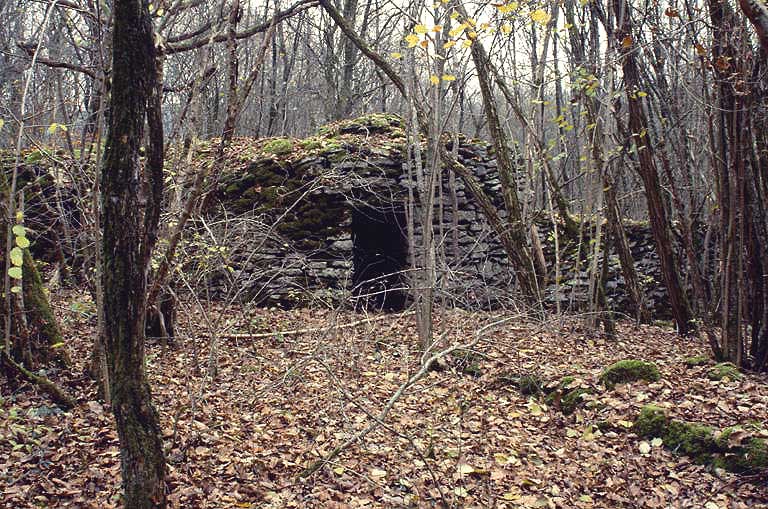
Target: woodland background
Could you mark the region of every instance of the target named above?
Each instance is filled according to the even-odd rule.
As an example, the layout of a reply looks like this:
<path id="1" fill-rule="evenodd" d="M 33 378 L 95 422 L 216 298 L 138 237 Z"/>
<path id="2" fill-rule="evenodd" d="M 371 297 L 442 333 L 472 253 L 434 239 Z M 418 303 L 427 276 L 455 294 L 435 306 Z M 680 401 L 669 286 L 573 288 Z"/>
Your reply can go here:
<path id="1" fill-rule="evenodd" d="M 768 8 L 762 0 L 644 2 L 623 0 L 436 4 L 305 0 L 293 4 L 194 0 L 188 2 L 0 0 L 0 142 L 3 147 L 4 261 L 3 445 L 10 453 L 0 472 L 13 503 L 143 507 L 174 505 L 296 506 L 435 505 L 453 506 L 744 507 L 765 503 L 765 372 L 768 367 L 768 199 Z M 412 185 L 408 204 L 411 311 L 401 315 L 368 314 L 352 300 L 309 309 L 267 310 L 239 297 L 237 280 L 214 299 L 204 281 L 186 271 L 192 258 L 211 252 L 201 271 L 226 269 L 226 245 L 206 239 L 219 183 L 238 149 L 277 159 L 286 140 L 318 137 L 327 124 L 375 112 L 402 116 L 403 152 Z M 437 190 L 460 179 L 493 228 L 516 275 L 516 305 L 490 312 L 441 306 L 442 241 L 434 226 L 448 204 Z M 585 309 L 542 306 L 542 291 L 553 264 L 559 285 L 560 243 L 579 246 L 589 284 Z M 501 200 L 490 198 L 453 149 L 460 137 L 486 139 L 495 153 Z M 629 222 L 648 223 L 663 281 L 639 278 L 627 241 Z M 609 256 L 617 256 L 635 316 L 618 326 L 604 287 Z M 658 329 L 642 295 L 647 283 L 664 287 L 675 331 Z M 545 259 L 536 228 L 543 219 L 554 229 L 555 259 Z M 91 444 L 74 463 L 54 450 L 73 451 Z M 123 495 L 113 477 L 120 455 Z M 161 404 L 153 408 L 150 381 Z M 73 423 L 89 432 L 70 434 Z"/>

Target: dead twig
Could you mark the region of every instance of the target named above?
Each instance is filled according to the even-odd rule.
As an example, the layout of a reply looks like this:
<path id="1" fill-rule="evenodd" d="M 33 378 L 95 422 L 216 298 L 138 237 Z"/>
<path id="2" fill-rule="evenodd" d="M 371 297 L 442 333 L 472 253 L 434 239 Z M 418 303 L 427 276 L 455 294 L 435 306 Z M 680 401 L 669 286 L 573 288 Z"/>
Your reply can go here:
<path id="1" fill-rule="evenodd" d="M 435 362 L 456 350 L 473 348 L 487 331 L 510 321 L 521 317 L 521 314 L 497 320 L 480 328 L 475 334 L 473 340 L 467 343 L 452 346 L 436 353 L 423 362 L 420 369 L 399 387 L 397 391 L 391 396 L 387 403 L 371 424 L 365 429 L 348 439 L 343 443 L 335 448 L 324 457 L 314 462 L 299 474 L 299 478 L 306 478 L 310 476 L 354 443 L 361 441 L 371 432 L 383 425 L 389 413 L 408 388 L 420 380 L 430 369 Z"/>
<path id="2" fill-rule="evenodd" d="M 394 318 L 389 314 L 385 314 L 380 316 L 364 319 L 340 325 L 333 325 L 317 328 L 312 328 L 296 329 L 284 331 L 276 331 L 264 333 L 249 334 L 245 333 L 219 334 L 217 338 L 224 339 L 254 339 L 269 338 L 277 336 L 290 336 L 321 332 L 325 332 L 329 329 L 343 329 L 350 328 L 368 323 L 376 322 Z M 415 311 L 408 311 L 395 316 L 398 318 L 414 315 Z M 207 335 L 202 336 L 207 338 Z"/>

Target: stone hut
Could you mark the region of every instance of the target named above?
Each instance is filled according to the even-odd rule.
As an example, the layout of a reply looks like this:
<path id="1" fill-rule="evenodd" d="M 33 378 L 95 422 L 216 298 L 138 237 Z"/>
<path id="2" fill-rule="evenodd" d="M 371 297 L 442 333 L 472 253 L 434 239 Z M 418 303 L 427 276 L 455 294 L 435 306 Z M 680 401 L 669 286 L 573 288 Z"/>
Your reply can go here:
<path id="1" fill-rule="evenodd" d="M 216 190 L 217 204 L 211 214 L 226 268 L 210 281 L 216 293 L 230 292 L 266 305 L 290 306 L 317 303 L 355 302 L 371 308 L 402 309 L 408 302 L 411 247 L 407 239 L 408 190 L 411 183 L 405 165 L 405 134 L 400 117 L 376 114 L 324 126 L 315 136 L 303 139 L 236 140 L 229 152 L 226 169 Z M 474 308 L 490 308 L 513 304 L 515 276 L 503 250 L 479 208 L 465 191 L 463 183 L 444 172 L 434 227 L 438 248 L 438 299 L 448 304 Z M 575 309 L 583 306 L 587 289 L 586 246 L 579 250 L 567 243 L 561 246 L 561 282 L 553 282 L 544 292 L 550 305 L 559 300 Z M 461 163 L 472 169 L 490 196 L 501 204 L 500 185 L 491 146 L 486 142 L 461 138 L 455 150 Z M 648 228 L 630 226 L 631 244 L 637 257 L 638 271 L 653 284 L 648 296 L 652 305 L 663 310 L 663 288 Z M 611 256 L 611 275 L 608 285 L 609 297 L 620 310 L 626 303 L 617 257 Z M 548 263 L 555 259 L 551 227 L 542 222 L 539 231 Z M 414 238 L 419 245 L 421 226 L 416 222 Z M 588 231 L 581 243 L 588 245 Z"/>

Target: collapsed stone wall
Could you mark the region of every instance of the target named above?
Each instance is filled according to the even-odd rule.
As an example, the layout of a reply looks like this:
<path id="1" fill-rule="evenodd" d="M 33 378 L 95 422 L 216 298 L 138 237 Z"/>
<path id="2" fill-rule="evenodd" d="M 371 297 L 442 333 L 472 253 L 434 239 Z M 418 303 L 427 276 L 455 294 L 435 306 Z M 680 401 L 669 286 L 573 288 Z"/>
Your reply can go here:
<path id="1" fill-rule="evenodd" d="M 317 299 L 332 302 L 369 297 L 384 289 L 409 287 L 409 258 L 413 250 L 407 242 L 406 221 L 408 188 L 413 184 L 406 169 L 405 140 L 401 119 L 393 116 L 373 115 L 324 127 L 317 136 L 308 139 L 238 140 L 218 188 L 219 212 L 244 220 L 238 229 L 229 226 L 234 237 L 248 240 L 243 244 L 233 243 L 228 255 L 228 277 L 218 279 L 218 292 L 225 292 L 234 281 L 238 292 L 261 303 L 289 306 L 310 303 Z M 515 276 L 503 250 L 482 213 L 465 190 L 463 183 L 444 174 L 440 191 L 442 203 L 433 226 L 438 240 L 438 299 L 461 306 L 486 308 L 511 305 L 515 299 Z M 552 226 L 540 221 L 538 231 L 550 272 L 544 295 L 550 307 L 559 301 L 563 309 L 582 309 L 588 298 L 588 253 L 591 249 L 588 227 L 580 246 L 561 237 L 560 280 L 555 282 L 555 258 Z M 397 243 L 404 243 L 406 255 L 400 275 L 367 283 L 356 276 L 362 263 L 359 245 L 368 235 L 359 228 L 377 229 L 378 220 L 392 250 L 397 251 Z M 666 316 L 665 290 L 649 229 L 642 225 L 628 225 L 630 243 L 638 271 L 646 286 L 646 300 L 659 316 Z M 501 206 L 500 184 L 495 160 L 490 145 L 482 141 L 461 139 L 457 151 L 459 160 L 480 179 L 487 193 Z M 607 292 L 614 308 L 630 313 L 617 255 L 611 253 Z M 421 227 L 416 220 L 415 245 L 419 246 Z M 393 237 L 391 227 L 395 222 L 401 234 Z M 387 308 L 387 302 L 379 298 L 374 302 Z M 455 189 L 455 211 L 450 189 Z"/>
<path id="2" fill-rule="evenodd" d="M 407 292 L 398 289 L 409 287 L 411 249 L 406 234 L 408 189 L 412 185 L 405 170 L 405 134 L 399 117 L 377 114 L 324 126 L 316 136 L 304 139 L 236 139 L 226 156 L 225 170 L 214 193 L 216 203 L 204 223 L 191 226 L 187 246 L 180 255 L 191 289 L 207 288 L 211 295 L 249 300 L 262 304 L 290 306 L 311 304 L 318 300 L 327 303 L 371 301 L 375 305 L 397 307 L 408 302 Z M 442 201 L 433 226 L 438 241 L 438 299 L 447 304 L 486 308 L 512 305 L 516 299 L 515 275 L 493 231 L 459 179 L 443 174 L 439 197 Z M 24 155 L 19 182 L 27 190 L 26 217 L 36 259 L 51 261 L 52 254 L 60 252 L 61 218 L 51 198 L 57 191 L 63 198 L 67 221 L 77 220 L 71 190 L 54 179 L 60 171 L 37 150 Z M 588 253 L 591 249 L 591 225 L 582 224 L 584 236 L 578 243 L 559 236 L 560 279 L 556 281 L 554 233 L 550 221 L 535 220 L 548 268 L 548 285 L 543 291 L 547 306 L 575 310 L 584 309 L 589 290 Z M 644 284 L 646 301 L 659 317 L 669 317 L 666 293 L 650 230 L 645 224 L 626 224 L 629 240 L 637 271 Z M 458 159 L 472 171 L 501 210 L 502 201 L 496 163 L 489 143 L 459 138 Z M 393 277 L 379 277 L 369 285 L 359 267 L 373 260 L 361 254 L 367 242 L 397 259 L 399 273 Z M 610 253 L 607 292 L 613 308 L 631 315 L 617 254 Z M 216 139 L 201 143 L 195 158 L 198 164 L 209 164 L 216 151 Z M 382 299 L 373 294 L 385 288 L 406 294 L 403 301 Z M 15 158 L 0 151 L 0 164 L 9 175 Z M 421 226 L 415 221 L 415 244 L 419 246 Z M 451 200 L 451 191 L 455 189 L 456 211 Z M 377 244 L 377 234 L 386 242 Z"/>
<path id="3" fill-rule="evenodd" d="M 79 235 L 84 235 L 82 227 L 83 219 L 77 203 L 77 195 L 65 178 L 66 173 L 65 154 L 53 153 L 51 158 L 41 150 L 35 149 L 22 152 L 17 170 L 16 189 L 24 193 L 23 210 L 24 223 L 32 243 L 30 250 L 35 260 L 61 264 L 65 255 L 71 256 Z M 4 172 L 5 184 L 10 186 L 16 159 L 15 153 L 9 150 L 0 150 L 0 170 Z"/>
<path id="4" fill-rule="evenodd" d="M 322 297 L 337 300 L 361 293 L 373 297 L 377 290 L 374 283 L 362 289 L 355 276 L 356 243 L 367 234 L 359 228 L 389 230 L 391 250 L 403 245 L 402 274 L 395 278 L 384 278 L 383 283 L 401 288 L 408 286 L 407 199 L 410 181 L 405 170 L 404 138 L 401 120 L 397 117 L 374 115 L 328 128 L 319 136 L 305 140 L 275 140 L 260 142 L 258 157 L 230 166 L 220 182 L 217 196 L 225 212 L 260 218 L 260 231 L 246 234 L 259 248 L 259 255 L 251 258 L 245 249 L 230 253 L 234 274 L 247 283 L 246 294 L 268 303 L 290 304 Z M 455 181 L 456 209 L 446 204 L 434 228 L 443 235 L 439 238 L 442 270 L 440 274 L 443 296 L 464 305 L 488 305 L 511 299 L 514 275 L 480 210 L 467 195 L 461 182 Z M 495 174 L 496 164 L 486 143 L 463 140 L 458 149 L 460 160 L 484 176 L 483 184 L 489 194 L 499 199 L 500 184 Z M 446 199 L 450 194 L 447 175 L 441 192 Z M 421 227 L 416 220 L 415 243 L 420 243 Z M 392 235 L 392 224 L 397 223 L 400 235 Z"/>

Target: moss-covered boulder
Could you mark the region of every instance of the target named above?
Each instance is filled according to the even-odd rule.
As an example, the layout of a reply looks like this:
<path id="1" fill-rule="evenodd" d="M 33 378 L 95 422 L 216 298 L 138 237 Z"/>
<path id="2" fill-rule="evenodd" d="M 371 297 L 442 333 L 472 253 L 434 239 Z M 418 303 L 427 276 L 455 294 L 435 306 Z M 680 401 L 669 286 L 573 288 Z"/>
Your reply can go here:
<path id="1" fill-rule="evenodd" d="M 665 446 L 674 452 L 687 455 L 692 457 L 701 463 L 709 462 L 712 458 L 712 454 L 720 450 L 715 440 L 715 429 L 708 426 L 668 418 L 664 409 L 654 405 L 645 405 L 636 419 L 632 428 L 634 432 L 643 437 L 662 437 Z"/>
<path id="2" fill-rule="evenodd" d="M 735 365 L 729 362 L 722 362 L 724 363 L 719 363 L 711 367 L 707 372 L 707 378 L 714 381 L 730 380 L 732 381 L 737 380 L 741 380 L 743 376 Z"/>
<path id="3" fill-rule="evenodd" d="M 663 437 L 664 441 L 668 448 L 675 452 L 693 457 L 697 462 L 706 463 L 712 459 L 712 454 L 719 451 L 714 438 L 715 429 L 709 426 L 677 420 L 671 420 Z"/>
<path id="4" fill-rule="evenodd" d="M 666 430 L 668 423 L 668 419 L 664 409 L 655 405 L 645 405 L 642 409 L 634 423 L 633 427 L 633 431 L 640 436 L 651 438 L 654 437 L 662 437 Z"/>
<path id="5" fill-rule="evenodd" d="M 703 355 L 697 356 L 686 358 L 684 362 L 685 366 L 689 368 L 697 367 L 706 365 L 710 363 L 710 357 Z"/>
<path id="6" fill-rule="evenodd" d="M 733 426 L 724 429 L 721 433 L 715 433 L 715 443 L 719 450 L 724 453 L 716 465 L 733 472 L 742 472 L 753 471 L 768 468 L 768 444 L 766 440 L 754 437 L 751 433 L 740 426 Z"/>
<path id="7" fill-rule="evenodd" d="M 268 154 L 277 155 L 283 155 L 291 153 L 294 149 L 294 141 L 289 138 L 276 138 L 271 140 L 266 141 L 262 147 L 262 150 Z"/>
<path id="8" fill-rule="evenodd" d="M 768 444 L 765 440 L 756 438 L 750 438 L 745 444 L 737 448 L 732 448 L 724 457 L 725 469 L 734 472 L 747 472 L 756 471 L 768 468 Z"/>
<path id="9" fill-rule="evenodd" d="M 563 414 L 568 415 L 572 414 L 574 411 L 585 403 L 584 397 L 594 393 L 593 389 L 580 387 L 564 393 L 560 401 L 560 408 Z"/>
<path id="10" fill-rule="evenodd" d="M 721 431 L 706 425 L 668 418 L 664 409 L 654 405 L 645 405 L 636 419 L 632 428 L 634 432 L 643 437 L 661 437 L 666 448 L 675 453 L 690 456 L 698 463 L 707 464 L 733 472 L 749 472 L 768 468 L 768 445 L 765 440 L 753 436 L 738 426 L 727 428 Z"/>
<path id="11" fill-rule="evenodd" d="M 622 360 L 606 368 L 600 375 L 600 381 L 609 389 L 613 389 L 616 385 L 641 380 L 645 380 L 651 382 L 658 381 L 661 377 L 660 373 L 657 367 L 654 363 L 640 360 Z"/>

